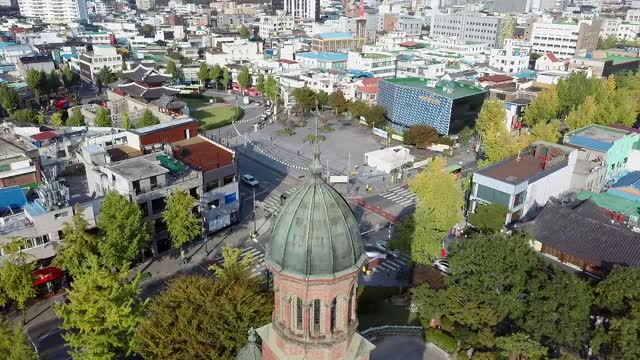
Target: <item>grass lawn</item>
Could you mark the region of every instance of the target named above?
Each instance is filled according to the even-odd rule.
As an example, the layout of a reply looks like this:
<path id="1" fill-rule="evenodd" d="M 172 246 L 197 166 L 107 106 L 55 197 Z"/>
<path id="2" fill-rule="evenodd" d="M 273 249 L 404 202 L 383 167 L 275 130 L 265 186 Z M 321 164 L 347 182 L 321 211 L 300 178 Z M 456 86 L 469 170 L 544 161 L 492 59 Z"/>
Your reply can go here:
<path id="1" fill-rule="evenodd" d="M 417 313 L 411 313 L 404 307 L 395 305 L 390 302 L 391 297 L 400 293 L 399 287 L 358 287 L 358 302 L 357 315 L 359 323 L 358 330 L 362 331 L 369 328 L 385 325 L 404 325 L 419 326 L 420 324 Z"/>
<path id="2" fill-rule="evenodd" d="M 201 110 L 193 111 L 190 115 L 199 121 L 200 127 L 205 130 L 210 130 L 231 124 L 231 123 L 236 115 L 236 107 L 229 105 L 222 105 Z M 242 115 L 242 109 L 239 110 L 240 118 Z"/>
<path id="3" fill-rule="evenodd" d="M 222 98 L 212 97 L 207 96 L 200 94 L 183 94 L 176 97 L 181 101 L 185 102 L 192 110 L 199 107 L 204 106 L 209 104 L 209 99 L 214 99 L 214 102 L 223 102 Z"/>

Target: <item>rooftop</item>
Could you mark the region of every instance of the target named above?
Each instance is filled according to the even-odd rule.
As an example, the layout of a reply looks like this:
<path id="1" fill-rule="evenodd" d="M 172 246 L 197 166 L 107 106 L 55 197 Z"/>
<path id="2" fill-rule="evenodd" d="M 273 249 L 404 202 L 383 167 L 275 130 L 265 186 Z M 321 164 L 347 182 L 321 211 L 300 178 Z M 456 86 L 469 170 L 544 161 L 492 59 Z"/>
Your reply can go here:
<path id="1" fill-rule="evenodd" d="M 611 211 L 629 216 L 633 216 L 640 217 L 640 202 L 629 199 L 605 192 L 603 193 L 596 193 L 588 191 L 582 191 L 577 194 L 577 198 L 581 200 L 590 199 L 600 207 Z"/>
<path id="2" fill-rule="evenodd" d="M 344 53 L 328 52 L 307 52 L 303 53 L 299 53 L 295 56 L 311 59 L 315 59 L 325 61 L 347 61 L 348 54 Z"/>
<path id="3" fill-rule="evenodd" d="M 173 154 L 177 159 L 200 171 L 209 171 L 233 164 L 235 154 L 234 152 L 203 137 L 200 136 L 176 142 L 172 144 Z"/>
<path id="4" fill-rule="evenodd" d="M 565 138 L 569 144 L 576 145 L 582 147 L 607 152 L 613 145 L 613 143 L 623 138 L 631 132 L 623 130 L 597 125 L 589 125 L 589 126 L 570 132 L 565 135 Z"/>
<path id="5" fill-rule="evenodd" d="M 183 119 L 173 120 L 169 122 L 159 124 L 135 129 L 130 129 L 129 131 L 136 134 L 140 135 L 144 135 L 181 126 L 192 123 L 196 123 L 197 125 L 197 120 L 190 118 Z"/>
<path id="6" fill-rule="evenodd" d="M 113 171 L 117 173 L 129 180 L 134 181 L 168 173 L 168 169 L 153 161 L 152 161 L 147 156 L 143 157 L 139 157 L 122 161 L 108 167 Z M 151 154 L 155 157 L 157 155 Z"/>
<path id="7" fill-rule="evenodd" d="M 574 150 L 568 147 L 547 142 L 541 141 L 536 141 L 530 145 L 528 151 L 524 152 L 518 157 L 499 162 L 480 171 L 479 173 L 497 180 L 513 184 L 519 184 L 533 177 L 546 171 L 566 166 L 567 154 Z"/>
<path id="8" fill-rule="evenodd" d="M 480 87 L 466 83 L 455 81 L 441 81 L 436 83 L 435 86 L 429 86 L 426 80 L 419 78 L 395 78 L 393 79 L 385 79 L 384 81 L 397 85 L 417 88 L 426 90 L 448 98 L 457 99 L 482 93 L 486 91 Z"/>
<path id="9" fill-rule="evenodd" d="M 385 54 L 381 53 L 363 53 L 360 55 L 364 58 L 373 59 L 381 59 L 390 57 L 394 57 L 394 55 Z"/>
<path id="10" fill-rule="evenodd" d="M 349 39 L 353 39 L 353 34 L 349 32 L 337 32 L 333 33 L 325 33 L 317 34 L 318 37 L 324 40 L 330 40 Z"/>

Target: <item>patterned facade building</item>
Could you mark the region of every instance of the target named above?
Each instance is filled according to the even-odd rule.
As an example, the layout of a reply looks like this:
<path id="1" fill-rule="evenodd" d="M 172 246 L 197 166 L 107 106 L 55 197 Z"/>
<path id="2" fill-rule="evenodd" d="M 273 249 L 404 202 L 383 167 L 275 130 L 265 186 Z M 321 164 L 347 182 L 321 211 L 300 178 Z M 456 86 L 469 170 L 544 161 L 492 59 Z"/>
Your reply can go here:
<path id="1" fill-rule="evenodd" d="M 427 125 L 433 127 L 442 135 L 456 134 L 466 126 L 473 128 L 478 114 L 484 102 L 486 91 L 479 87 L 466 83 L 454 81 L 436 81 L 417 78 L 384 79 L 379 83 L 378 104 L 384 107 L 387 115 L 395 131 L 402 132 L 411 126 L 420 125 Z"/>

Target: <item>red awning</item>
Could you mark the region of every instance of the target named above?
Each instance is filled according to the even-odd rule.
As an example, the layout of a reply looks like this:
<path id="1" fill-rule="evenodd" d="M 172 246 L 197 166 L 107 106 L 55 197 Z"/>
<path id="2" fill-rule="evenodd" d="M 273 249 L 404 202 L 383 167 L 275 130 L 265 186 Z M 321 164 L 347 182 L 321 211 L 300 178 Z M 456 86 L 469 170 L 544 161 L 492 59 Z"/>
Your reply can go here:
<path id="1" fill-rule="evenodd" d="M 56 137 L 57 136 L 54 132 L 50 131 L 47 131 L 32 135 L 31 138 L 35 141 L 40 142 L 52 139 Z"/>
<path id="2" fill-rule="evenodd" d="M 53 281 L 60 278 L 64 277 L 64 272 L 60 269 L 56 267 L 51 266 L 46 268 L 37 270 L 32 273 L 34 280 L 33 285 L 34 287 L 43 284 Z"/>

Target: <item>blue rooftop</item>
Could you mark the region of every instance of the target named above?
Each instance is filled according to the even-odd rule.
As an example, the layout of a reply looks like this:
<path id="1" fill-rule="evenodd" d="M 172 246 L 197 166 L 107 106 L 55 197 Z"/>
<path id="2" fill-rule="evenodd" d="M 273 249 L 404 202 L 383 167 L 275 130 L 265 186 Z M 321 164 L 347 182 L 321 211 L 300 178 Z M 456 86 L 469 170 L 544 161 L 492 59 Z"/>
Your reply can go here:
<path id="1" fill-rule="evenodd" d="M 617 141 L 624 138 L 630 132 L 622 130 L 596 125 L 589 125 L 589 126 L 572 131 L 566 135 L 570 144 L 605 152 L 607 152 L 613 145 Z"/>
<path id="2" fill-rule="evenodd" d="M 14 210 L 23 208 L 27 202 L 26 198 L 22 189 L 18 186 L 11 186 L 13 187 L 0 188 L 0 209 L 3 210 L 11 209 Z"/>
<path id="3" fill-rule="evenodd" d="M 636 171 L 628 174 L 623 177 L 615 183 L 615 184 L 611 186 L 615 188 L 624 187 L 632 187 L 636 189 L 640 190 L 640 171 Z"/>
<path id="4" fill-rule="evenodd" d="M 308 52 L 304 53 L 300 53 L 296 56 L 311 59 L 315 59 L 325 61 L 337 62 L 338 61 L 347 61 L 348 54 L 344 53 L 328 52 Z"/>
<path id="5" fill-rule="evenodd" d="M 349 32 L 338 32 L 334 33 L 326 33 L 318 34 L 320 38 L 325 40 L 346 39 L 351 39 L 353 38 L 353 34 Z"/>
<path id="6" fill-rule="evenodd" d="M 32 216 L 37 216 L 45 214 L 47 211 L 41 204 L 39 200 L 41 199 L 38 199 L 24 206 L 24 209 Z"/>

